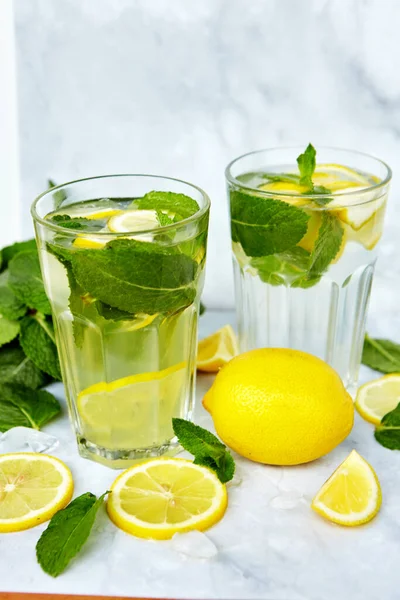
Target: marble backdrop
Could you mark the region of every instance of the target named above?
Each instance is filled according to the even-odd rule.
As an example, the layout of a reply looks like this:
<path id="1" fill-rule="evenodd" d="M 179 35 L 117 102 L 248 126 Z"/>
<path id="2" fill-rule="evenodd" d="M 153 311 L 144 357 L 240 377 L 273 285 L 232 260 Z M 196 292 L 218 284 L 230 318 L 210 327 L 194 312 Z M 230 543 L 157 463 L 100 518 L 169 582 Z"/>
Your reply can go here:
<path id="1" fill-rule="evenodd" d="M 392 166 L 395 177 L 384 239 L 373 294 L 371 313 L 373 333 L 392 335 L 396 326 L 400 336 L 400 313 L 397 309 L 400 296 L 398 174 L 400 170 L 400 82 L 395 58 L 400 54 L 400 2 L 396 0 L 82 0 L 15 0 L 20 119 L 20 139 L 25 236 L 32 232 L 28 208 L 35 195 L 43 189 L 49 175 L 58 182 L 98 174 L 114 172 L 152 172 L 186 179 L 204 187 L 213 200 L 205 300 L 211 307 L 233 306 L 233 294 L 224 175 L 225 164 L 236 155 L 261 147 L 308 142 L 349 147 L 378 155 Z"/>

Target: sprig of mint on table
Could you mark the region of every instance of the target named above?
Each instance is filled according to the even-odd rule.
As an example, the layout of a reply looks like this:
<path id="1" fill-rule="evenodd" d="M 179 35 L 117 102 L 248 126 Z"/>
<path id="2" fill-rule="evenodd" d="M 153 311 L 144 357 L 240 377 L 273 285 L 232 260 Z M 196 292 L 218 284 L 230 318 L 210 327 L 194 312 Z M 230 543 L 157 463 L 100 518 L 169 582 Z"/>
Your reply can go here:
<path id="1" fill-rule="evenodd" d="M 60 406 L 55 397 L 48 392 L 40 389 L 55 380 L 60 380 L 61 376 L 54 334 L 50 305 L 47 298 L 42 281 L 36 242 L 32 239 L 5 247 L 0 252 L 0 433 L 16 426 L 23 426 L 39 429 L 60 412 Z"/>
<path id="2" fill-rule="evenodd" d="M 314 247 L 311 252 L 297 246 L 307 232 L 309 216 L 303 209 L 277 199 L 257 195 L 257 191 L 249 192 L 233 189 L 230 194 L 231 206 L 231 221 L 232 241 L 240 243 L 245 253 L 250 259 L 250 265 L 257 270 L 261 280 L 272 285 L 288 285 L 295 287 L 307 288 L 317 284 L 339 252 L 341 245 L 344 231 L 339 219 L 326 211 L 321 211 L 321 224 Z M 316 166 L 316 150 L 310 143 L 304 152 L 297 157 L 299 174 L 263 174 L 264 178 L 268 180 L 295 183 L 305 186 L 304 194 L 315 196 L 314 202 L 318 206 L 325 206 L 332 198 L 330 191 L 322 186 L 315 186 L 312 179 Z"/>
<path id="3" fill-rule="evenodd" d="M 362 363 L 370 368 L 381 372 L 385 374 L 396 373 L 400 373 L 400 345 L 390 340 L 384 339 L 375 339 L 366 334 L 364 344 L 362 358 Z M 397 407 L 385 415 L 382 419 L 380 424 L 376 427 L 374 435 L 376 440 L 383 446 L 392 450 L 400 450 L 400 402 Z"/>
<path id="4" fill-rule="evenodd" d="M 205 466 L 215 471 L 219 479 L 222 483 L 226 483 L 233 478 L 235 470 L 235 464 L 231 455 L 227 450 L 226 446 L 215 436 L 207 430 L 189 421 L 179 418 L 172 418 L 173 430 L 178 440 L 182 447 L 194 456 L 194 464 Z"/>

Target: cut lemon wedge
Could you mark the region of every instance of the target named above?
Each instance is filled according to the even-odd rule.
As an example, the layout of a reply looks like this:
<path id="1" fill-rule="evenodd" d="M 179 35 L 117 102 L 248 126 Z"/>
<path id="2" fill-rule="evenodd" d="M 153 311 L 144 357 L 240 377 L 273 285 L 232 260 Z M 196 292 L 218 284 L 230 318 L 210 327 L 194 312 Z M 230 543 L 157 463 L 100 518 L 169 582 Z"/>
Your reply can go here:
<path id="1" fill-rule="evenodd" d="M 353 450 L 346 459 L 336 470 L 319 491 L 313 500 L 311 505 L 314 510 L 328 520 L 346 526 L 356 526 L 370 521 L 379 511 L 381 504 L 381 489 L 377 475 L 369 463 Z"/>
<path id="2" fill-rule="evenodd" d="M 121 212 L 121 213 L 111 217 L 108 222 L 108 227 L 111 232 L 116 233 L 127 233 L 137 231 L 142 231 L 160 227 L 160 223 L 157 214 L 156 210 L 127 210 Z"/>
<path id="3" fill-rule="evenodd" d="M 30 453 L 16 453 L 0 455 L 0 533 L 13 532 L 28 529 L 49 520 L 56 512 L 67 505 L 72 497 L 73 489 L 73 481 L 71 473 L 67 466 L 56 458 L 42 454 Z"/>
<path id="4" fill-rule="evenodd" d="M 99 382 L 81 391 L 77 398 L 77 406 L 85 436 L 90 441 L 102 447 L 112 449 L 132 448 L 133 439 L 137 448 L 145 448 L 165 443 L 173 437 L 171 417 L 179 416 L 188 373 L 187 363 L 183 362 L 160 371 L 143 373 L 126 377 L 110 382 Z"/>
<path id="5" fill-rule="evenodd" d="M 202 531 L 217 523 L 224 515 L 227 505 L 227 494 L 225 485 L 221 483 L 213 471 L 183 459 L 161 458 L 147 461 L 130 468 L 119 476 L 111 486 L 111 493 L 108 497 L 107 510 L 111 519 L 119 528 L 135 536 L 160 540 L 169 539 L 176 533 L 181 533 L 196 529 Z"/>
<path id="6" fill-rule="evenodd" d="M 388 413 L 395 409 L 400 402 L 400 374 L 390 374 L 369 382 L 360 387 L 357 394 L 355 405 L 358 412 L 364 419 L 374 424 L 380 424 L 382 418 Z"/>
<path id="7" fill-rule="evenodd" d="M 220 368 L 229 362 L 238 352 L 238 346 L 235 333 L 230 325 L 225 326 L 206 338 L 200 341 L 198 345 L 197 364 L 197 369 L 201 371 L 210 372 L 218 372 Z"/>

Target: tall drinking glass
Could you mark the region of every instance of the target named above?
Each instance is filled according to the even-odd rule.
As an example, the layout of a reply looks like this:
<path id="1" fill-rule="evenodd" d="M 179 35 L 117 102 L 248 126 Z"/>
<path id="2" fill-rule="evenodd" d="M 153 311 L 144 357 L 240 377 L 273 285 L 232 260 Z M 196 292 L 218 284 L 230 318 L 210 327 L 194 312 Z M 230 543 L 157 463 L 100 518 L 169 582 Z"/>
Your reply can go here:
<path id="1" fill-rule="evenodd" d="M 173 452 L 177 447 L 171 421 L 174 416 L 190 419 L 194 400 L 195 364 L 199 302 L 203 284 L 210 201 L 208 196 L 196 186 L 170 178 L 145 175 L 115 175 L 75 181 L 47 191 L 37 198 L 32 207 L 44 284 L 51 304 L 62 373 L 71 419 L 81 455 L 115 468 L 124 468 L 134 460 Z"/>
<path id="2" fill-rule="evenodd" d="M 382 232 L 391 172 L 389 167 L 380 160 L 358 152 L 326 148 L 318 149 L 312 187 L 301 179 L 295 158 L 303 151 L 300 147 L 262 150 L 241 156 L 227 166 L 226 175 L 230 207 L 235 289 L 240 351 L 261 347 L 286 347 L 306 351 L 322 358 L 337 370 L 351 393 L 356 388 L 364 338 L 366 315 L 375 264 Z"/>

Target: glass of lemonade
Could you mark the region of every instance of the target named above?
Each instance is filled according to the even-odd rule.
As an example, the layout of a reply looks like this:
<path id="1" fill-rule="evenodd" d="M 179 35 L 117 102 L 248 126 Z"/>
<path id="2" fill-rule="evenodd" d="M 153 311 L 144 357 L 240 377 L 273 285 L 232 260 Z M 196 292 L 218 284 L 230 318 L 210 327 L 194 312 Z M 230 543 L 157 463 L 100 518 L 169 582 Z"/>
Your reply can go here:
<path id="1" fill-rule="evenodd" d="M 300 148 L 267 149 L 241 156 L 227 166 L 226 175 L 230 205 L 232 243 L 240 352 L 259 347 L 286 347 L 306 351 L 322 358 L 336 369 L 351 394 L 356 388 L 364 338 L 366 314 L 379 243 L 382 234 L 391 170 L 384 162 L 367 155 L 352 151 L 324 148 L 318 149 L 317 155 L 310 144 L 306 151 Z"/>
<path id="2" fill-rule="evenodd" d="M 124 468 L 134 460 L 171 453 L 177 448 L 171 421 L 174 416 L 190 419 L 194 400 L 195 370 L 199 300 L 203 285 L 210 201 L 208 196 L 196 186 L 170 178 L 144 175 L 115 175 L 75 181 L 49 190 L 37 198 L 32 208 L 45 287 L 52 307 L 57 343 L 70 414 L 81 455 L 115 468 Z"/>

